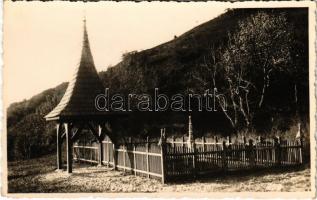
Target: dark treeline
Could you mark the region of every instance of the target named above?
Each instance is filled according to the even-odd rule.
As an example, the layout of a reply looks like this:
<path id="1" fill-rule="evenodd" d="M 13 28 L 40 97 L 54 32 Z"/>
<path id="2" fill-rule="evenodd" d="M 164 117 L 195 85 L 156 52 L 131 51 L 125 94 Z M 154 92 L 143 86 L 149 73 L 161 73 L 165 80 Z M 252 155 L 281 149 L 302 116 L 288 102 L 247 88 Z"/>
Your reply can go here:
<path id="1" fill-rule="evenodd" d="M 308 10 L 303 8 L 295 9 L 238 9 L 230 10 L 216 18 L 199 26 L 168 42 L 153 48 L 139 52 L 130 52 L 123 55 L 122 62 L 99 74 L 105 86 L 115 93 L 126 95 L 131 94 L 154 94 L 154 88 L 159 88 L 159 92 L 170 96 L 177 94 L 187 95 L 191 93 L 203 94 L 205 90 L 217 88 L 218 93 L 225 96 L 227 106 L 224 110 L 222 98 L 217 98 L 217 112 L 192 112 L 193 123 L 196 136 L 216 133 L 222 135 L 237 134 L 242 131 L 260 134 L 282 133 L 290 129 L 295 124 L 301 122 L 304 132 L 308 132 L 309 101 L 308 56 Z M 55 136 L 54 123 L 46 123 L 43 118 L 58 103 L 66 89 L 67 84 L 65 83 L 57 87 L 46 91 L 26 101 L 13 104 L 8 108 L 8 154 L 10 159 L 21 159 L 35 157 L 55 150 Z M 113 129 L 119 137 L 125 136 L 152 137 L 158 136 L 160 127 L 167 127 L 167 134 L 184 134 L 187 130 L 188 112 L 168 112 L 132 112 L 127 119 L 122 119 L 113 124 Z"/>

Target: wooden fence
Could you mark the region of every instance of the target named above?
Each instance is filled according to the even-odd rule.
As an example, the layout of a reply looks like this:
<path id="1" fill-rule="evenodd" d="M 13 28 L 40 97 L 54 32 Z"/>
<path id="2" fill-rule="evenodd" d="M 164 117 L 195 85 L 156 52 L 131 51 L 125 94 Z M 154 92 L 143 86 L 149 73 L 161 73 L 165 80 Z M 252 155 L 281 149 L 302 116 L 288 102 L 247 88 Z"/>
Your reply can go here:
<path id="1" fill-rule="evenodd" d="M 251 140 L 248 142 L 244 139 L 242 143 L 231 143 L 230 139 L 226 141 L 218 142 L 217 140 L 213 142 L 205 142 L 204 138 L 200 141 L 195 141 L 191 143 L 184 142 L 184 138 L 180 141 L 161 139 L 161 143 L 148 141 L 142 142 L 130 142 L 125 144 L 121 144 L 116 147 L 107 137 L 102 143 L 103 147 L 103 156 L 101 162 L 105 165 L 114 167 L 124 171 L 129 171 L 137 175 L 160 178 L 163 182 L 173 180 L 182 177 L 194 177 L 211 173 L 225 172 L 229 171 L 254 169 L 276 167 L 285 167 L 299 165 L 303 163 L 303 140 L 298 140 L 294 141 L 270 140 L 255 142 Z M 99 163 L 99 157 L 98 144 L 88 146 L 78 145 L 73 146 L 75 160 L 93 163 Z"/>
<path id="2" fill-rule="evenodd" d="M 247 144 L 226 144 L 226 142 L 205 146 L 207 147 L 197 147 L 194 143 L 192 148 L 184 146 L 167 146 L 166 149 L 167 150 L 164 158 L 165 172 L 166 179 L 171 180 L 175 178 L 188 176 L 193 177 L 210 173 L 222 172 L 246 169 L 251 169 L 275 167 L 282 167 L 299 165 L 303 162 L 302 157 L 302 145 L 300 141 L 292 142 L 288 141 L 284 143 L 277 143 L 273 144 L 265 143 L 254 144 L 251 142 Z"/>
<path id="3" fill-rule="evenodd" d="M 155 177 L 162 178 L 162 150 L 161 146 L 157 145 L 157 142 L 150 142 L 148 141 L 136 143 L 119 144 L 115 149 L 114 145 L 107 136 L 103 142 L 102 140 L 103 148 L 103 157 L 101 162 L 106 166 L 110 166 L 126 171 L 132 172 L 136 175 L 143 175 L 149 177 Z M 74 160 L 93 163 L 99 163 L 99 148 L 97 144 L 94 144 L 90 146 L 81 146 L 75 144 L 73 147 Z M 114 157 L 114 152 L 118 158 L 115 161 Z"/>

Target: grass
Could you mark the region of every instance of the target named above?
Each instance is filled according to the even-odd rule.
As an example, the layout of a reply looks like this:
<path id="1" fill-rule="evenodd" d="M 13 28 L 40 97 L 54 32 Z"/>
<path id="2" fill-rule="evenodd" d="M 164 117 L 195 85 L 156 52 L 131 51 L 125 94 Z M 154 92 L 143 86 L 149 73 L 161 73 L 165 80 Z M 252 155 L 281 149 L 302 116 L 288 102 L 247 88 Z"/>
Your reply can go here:
<path id="1" fill-rule="evenodd" d="M 37 191 L 38 188 L 41 184 L 38 179 L 38 175 L 53 172 L 55 169 L 56 164 L 55 159 L 55 155 L 50 155 L 50 156 L 34 159 L 26 160 L 22 161 L 8 162 L 8 192 L 32 192 Z"/>
<path id="2" fill-rule="evenodd" d="M 8 193 L 38 193 L 61 192 L 206 192 L 261 191 L 310 191 L 310 170 L 308 167 L 301 169 L 284 171 L 278 170 L 270 170 L 248 173 L 224 176 L 211 177 L 207 179 L 192 182 L 172 183 L 163 185 L 159 180 L 145 178 L 124 173 L 120 171 L 114 171 L 106 167 L 99 167 L 88 165 L 82 165 L 74 164 L 73 174 L 69 175 L 64 171 L 55 171 L 55 155 L 51 155 L 45 157 L 23 161 L 15 162 L 9 162 L 8 167 Z"/>

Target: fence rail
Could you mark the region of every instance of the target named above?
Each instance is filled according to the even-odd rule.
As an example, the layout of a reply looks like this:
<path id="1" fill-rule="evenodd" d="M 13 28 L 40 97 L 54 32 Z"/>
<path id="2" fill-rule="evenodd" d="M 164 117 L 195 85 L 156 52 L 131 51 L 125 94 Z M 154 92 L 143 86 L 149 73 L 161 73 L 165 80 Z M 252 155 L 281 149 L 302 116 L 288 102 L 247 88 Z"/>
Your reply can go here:
<path id="1" fill-rule="evenodd" d="M 100 144 L 93 144 L 89 146 L 77 144 L 73 145 L 74 159 L 78 161 L 103 164 L 139 175 L 150 177 L 156 177 L 162 179 L 162 182 L 180 177 L 196 177 L 196 176 L 210 173 L 232 171 L 246 169 L 254 169 L 276 167 L 285 167 L 299 165 L 303 163 L 303 140 L 291 141 L 263 141 L 254 144 L 252 140 L 248 142 L 238 143 L 231 143 L 231 141 L 215 142 L 201 142 L 185 143 L 183 138 L 182 142 L 161 140 L 160 144 L 148 141 L 135 143 L 131 142 L 124 144 L 120 144 L 115 146 L 108 137 L 102 142 L 102 160 L 100 160 Z"/>
<path id="2" fill-rule="evenodd" d="M 135 143 L 122 144 L 115 148 L 113 144 L 108 137 L 102 142 L 103 148 L 103 157 L 101 161 L 104 165 L 110 166 L 121 169 L 124 171 L 128 171 L 132 172 L 136 175 L 144 175 L 148 177 L 157 177 L 162 178 L 161 159 L 162 161 L 161 147 L 154 143 L 153 142 Z M 93 146 L 73 145 L 74 153 L 74 160 L 92 163 L 99 163 L 99 153 L 97 144 Z M 118 158 L 114 161 L 114 152 Z"/>
<path id="3" fill-rule="evenodd" d="M 213 172 L 246 169 L 265 168 L 277 166 L 285 167 L 287 166 L 298 165 L 302 163 L 302 144 L 299 142 L 290 142 L 285 145 L 281 145 L 277 144 L 273 145 L 265 144 L 231 144 L 227 145 L 224 141 L 223 145 L 216 144 L 212 146 L 210 145 L 204 148 L 192 146 L 192 148 L 186 147 L 173 147 L 167 146 L 166 159 L 165 157 L 166 165 L 166 175 L 168 178 L 180 176 L 192 176 L 194 177 L 200 174 L 205 174 Z"/>

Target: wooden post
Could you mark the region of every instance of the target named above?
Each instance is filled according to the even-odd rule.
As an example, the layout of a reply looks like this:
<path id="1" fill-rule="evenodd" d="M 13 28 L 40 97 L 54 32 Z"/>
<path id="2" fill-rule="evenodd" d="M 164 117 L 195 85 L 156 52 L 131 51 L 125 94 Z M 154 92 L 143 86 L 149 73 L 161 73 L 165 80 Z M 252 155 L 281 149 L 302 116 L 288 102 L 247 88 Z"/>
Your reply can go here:
<path id="1" fill-rule="evenodd" d="M 203 135 L 201 139 L 202 141 L 202 149 L 204 153 L 205 151 L 205 137 Z"/>
<path id="2" fill-rule="evenodd" d="M 182 137 L 182 150 L 184 153 L 185 143 L 185 139 L 183 135 Z"/>
<path id="3" fill-rule="evenodd" d="M 256 141 L 255 142 L 255 148 L 257 146 L 261 146 L 261 136 L 258 136 Z M 255 158 L 256 162 L 260 163 L 259 162 L 259 154 L 260 152 L 256 150 L 255 149 L 256 159 Z"/>
<path id="4" fill-rule="evenodd" d="M 127 153 L 126 149 L 126 145 L 123 145 L 122 149 L 123 147 L 122 151 L 123 149 L 122 153 L 123 151 L 123 164 L 124 166 L 123 171 L 126 172 L 126 151 Z"/>
<path id="5" fill-rule="evenodd" d="M 161 129 L 161 163 L 162 179 L 162 184 L 165 184 L 165 178 L 166 180 L 165 173 L 165 156 L 166 150 L 165 135 L 165 131 L 164 133 L 163 129 Z"/>
<path id="6" fill-rule="evenodd" d="M 255 150 L 253 145 L 253 141 L 251 138 L 249 141 L 249 164 L 251 167 L 251 168 L 255 167 Z"/>
<path id="7" fill-rule="evenodd" d="M 76 153 L 75 153 L 75 150 L 74 147 L 72 149 L 73 160 L 74 160 L 74 162 L 76 161 L 77 158 L 76 158 Z M 76 142 L 75 145 L 76 145 Z M 73 145 L 73 146 L 75 146 Z M 73 143 L 74 144 L 74 143 Z"/>
<path id="8" fill-rule="evenodd" d="M 300 164 L 304 163 L 303 162 L 303 154 L 302 156 L 303 148 L 303 137 L 300 137 L 299 141 L 300 141 L 299 157 Z"/>
<path id="9" fill-rule="evenodd" d="M 193 177 L 196 178 L 197 173 L 196 169 L 197 161 L 197 155 L 196 144 L 195 139 L 193 143 L 192 142 L 193 154 Z"/>
<path id="10" fill-rule="evenodd" d="M 103 159 L 103 145 L 102 141 L 99 141 L 99 161 L 98 166 L 102 166 L 103 165 L 103 161 L 102 163 Z"/>
<path id="11" fill-rule="evenodd" d="M 191 119 L 191 115 L 189 115 L 188 131 L 188 139 L 187 144 L 188 142 L 188 148 L 191 149 L 193 145 L 193 142 L 195 142 L 193 134 L 193 129 Z"/>
<path id="12" fill-rule="evenodd" d="M 243 136 L 243 153 L 242 151 L 243 157 L 243 163 L 246 164 L 246 142 L 247 144 L 246 138 L 247 137 Z"/>
<path id="13" fill-rule="evenodd" d="M 117 170 L 117 149 L 116 148 L 117 146 L 114 142 L 113 144 L 113 166 L 114 170 Z"/>
<path id="14" fill-rule="evenodd" d="M 203 157 L 203 161 L 205 162 L 205 138 L 206 137 L 202 136 L 202 147 L 203 155 L 202 153 Z"/>
<path id="15" fill-rule="evenodd" d="M 227 171 L 227 166 L 228 168 L 227 161 L 227 151 L 226 142 L 224 139 L 223 144 L 222 159 L 222 165 L 223 171 Z"/>
<path id="16" fill-rule="evenodd" d="M 172 136 L 172 141 L 173 153 L 175 153 L 175 136 Z"/>
<path id="17" fill-rule="evenodd" d="M 102 142 L 103 138 L 102 133 L 102 129 L 100 125 L 98 127 L 98 136 L 99 136 L 98 140 L 99 148 L 98 147 L 99 153 L 98 166 L 102 166 L 103 165 L 102 160 L 103 162 L 103 144 Z"/>
<path id="18" fill-rule="evenodd" d="M 149 137 L 147 137 L 146 140 L 146 163 L 147 161 L 146 165 L 147 173 L 147 178 L 150 178 L 149 171 L 150 171 L 149 168 Z"/>
<path id="19" fill-rule="evenodd" d="M 61 130 L 61 125 L 59 122 L 56 127 L 57 131 L 57 168 L 58 170 L 62 169 L 63 165 L 62 167 L 62 145 Z"/>
<path id="20" fill-rule="evenodd" d="M 272 165 L 275 165 L 276 163 L 276 148 L 277 138 L 275 137 L 273 138 L 273 142 L 272 157 Z"/>
<path id="21" fill-rule="evenodd" d="M 275 144 L 275 149 L 276 161 L 276 165 L 279 166 L 280 166 L 282 162 L 281 161 L 281 138 L 279 137 L 278 136 Z"/>
<path id="22" fill-rule="evenodd" d="M 136 155 L 135 151 L 136 151 L 135 143 L 133 143 L 133 160 L 134 158 L 133 166 L 134 171 L 133 169 L 134 172 L 135 177 L 136 175 L 136 167 L 137 169 L 136 164 Z"/>
<path id="23" fill-rule="evenodd" d="M 89 149 L 87 149 L 89 152 L 89 156 L 90 154 L 89 160 L 93 160 L 93 155 L 94 149 L 87 148 Z M 93 146 L 94 143 L 92 141 L 89 146 Z M 98 162 L 98 161 L 97 160 L 97 162 Z"/>
<path id="24" fill-rule="evenodd" d="M 228 152 L 226 152 L 228 157 L 229 157 L 229 161 L 228 159 L 227 164 L 231 162 L 232 152 L 233 154 L 232 149 L 231 136 L 228 136 L 227 139 L 228 144 L 227 147 L 226 151 Z"/>
<path id="25" fill-rule="evenodd" d="M 71 130 L 68 123 L 65 123 L 66 142 L 67 159 L 67 171 L 68 173 L 72 173 L 72 159 L 73 161 L 72 154 L 72 149 Z"/>
<path id="26" fill-rule="evenodd" d="M 215 136 L 214 139 L 216 150 L 218 150 L 218 143 L 217 145 L 218 141 L 218 137 Z"/>
<path id="27" fill-rule="evenodd" d="M 108 157 L 107 155 L 107 166 L 109 169 L 110 165 L 110 141 L 108 137 L 109 136 L 106 136 L 106 141 L 107 143 L 106 144 Z"/>
<path id="28" fill-rule="evenodd" d="M 261 141 L 261 136 L 258 136 L 257 139 L 257 143 L 260 143 Z"/>
<path id="29" fill-rule="evenodd" d="M 232 145 L 231 144 L 231 137 L 229 136 L 227 136 L 228 146 Z"/>

